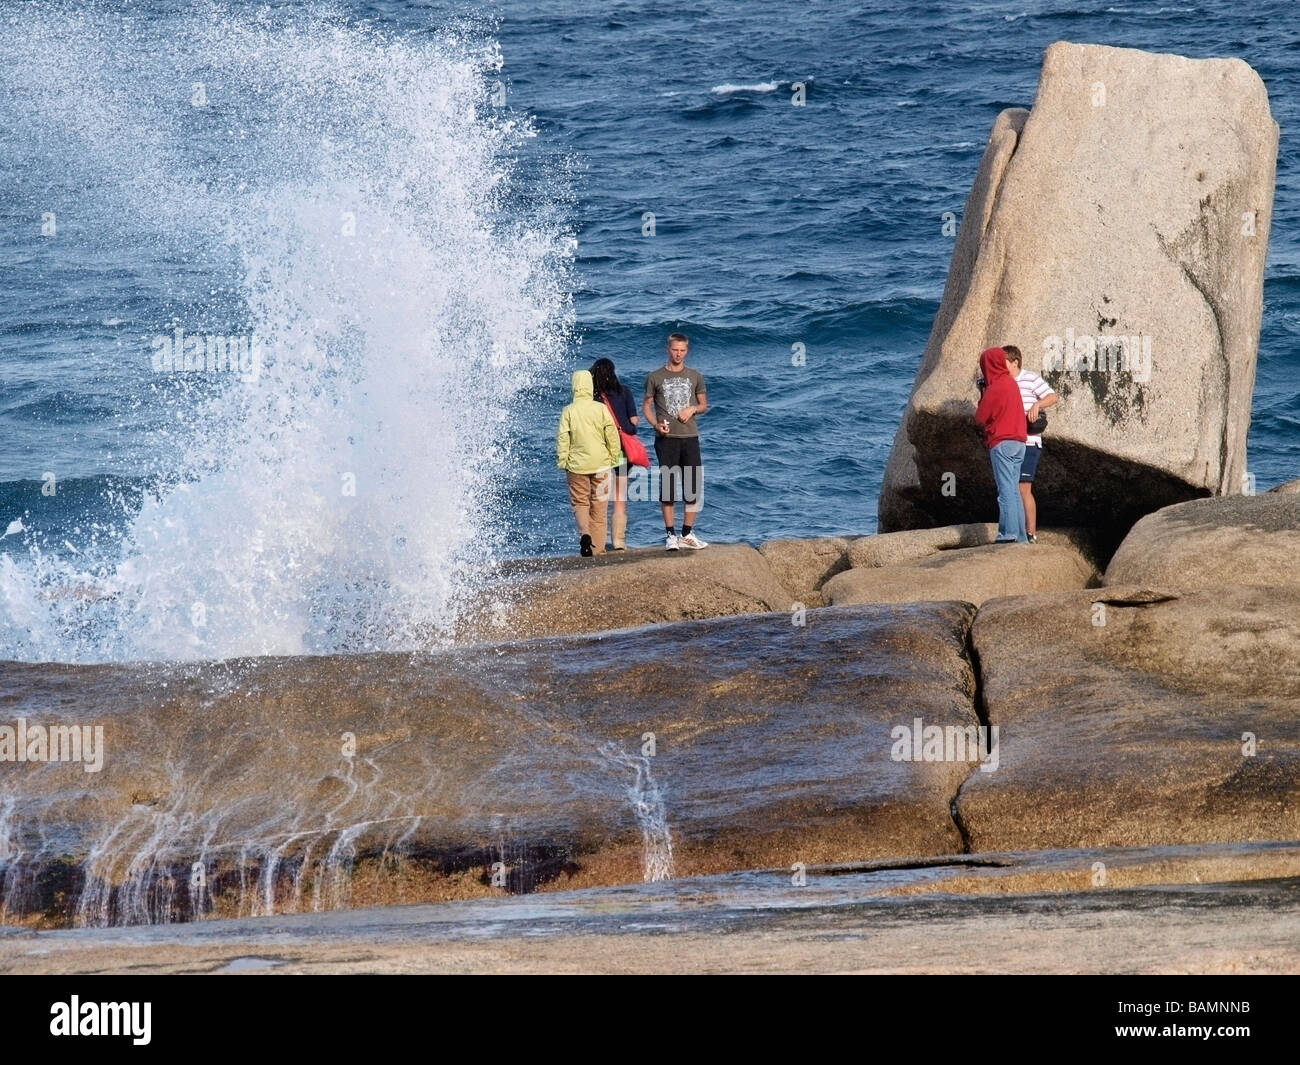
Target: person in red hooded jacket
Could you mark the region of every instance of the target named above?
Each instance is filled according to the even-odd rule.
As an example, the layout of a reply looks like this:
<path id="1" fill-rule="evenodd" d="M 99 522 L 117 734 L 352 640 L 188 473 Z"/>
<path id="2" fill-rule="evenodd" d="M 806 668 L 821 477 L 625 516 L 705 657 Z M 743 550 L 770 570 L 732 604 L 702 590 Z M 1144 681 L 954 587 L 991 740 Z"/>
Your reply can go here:
<path id="1" fill-rule="evenodd" d="M 996 542 L 1027 542 L 1025 511 L 1018 486 L 1027 438 L 1027 425 L 1019 388 L 1009 371 L 1004 350 L 998 346 L 981 352 L 980 368 L 985 384 L 974 418 L 983 431 L 985 444 L 988 449 L 997 490 L 999 518 Z"/>

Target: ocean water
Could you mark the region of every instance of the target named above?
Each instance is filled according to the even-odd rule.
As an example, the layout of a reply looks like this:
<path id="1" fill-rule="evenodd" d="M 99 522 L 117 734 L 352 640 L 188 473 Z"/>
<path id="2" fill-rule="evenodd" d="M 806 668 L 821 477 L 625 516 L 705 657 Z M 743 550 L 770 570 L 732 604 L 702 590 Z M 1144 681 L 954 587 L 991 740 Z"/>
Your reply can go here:
<path id="1" fill-rule="evenodd" d="M 405 648 L 435 641 L 488 558 L 570 552 L 574 540 L 552 436 L 571 370 L 609 356 L 637 394 L 670 329 L 687 332 L 713 408 L 701 421 L 708 491 L 700 533 L 716 541 L 874 532 L 880 476 L 944 282 L 953 239 L 943 234 L 943 212 L 959 213 L 996 112 L 1032 101 L 1043 47 L 1059 39 L 1245 59 L 1263 76 L 1282 135 L 1249 457 L 1260 490 L 1300 474 L 1300 193 L 1294 130 L 1300 103 L 1300 14 L 1290 5 L 961 2 L 919 8 L 907 3 L 445 3 L 80 3 L 33 0 L 0 11 L 0 247 L 0 659 L 111 660 Z M 191 338 L 259 338 L 239 373 L 159 373 L 178 329 Z M 654 543 L 663 532 L 654 503 L 633 503 L 630 542 Z"/>

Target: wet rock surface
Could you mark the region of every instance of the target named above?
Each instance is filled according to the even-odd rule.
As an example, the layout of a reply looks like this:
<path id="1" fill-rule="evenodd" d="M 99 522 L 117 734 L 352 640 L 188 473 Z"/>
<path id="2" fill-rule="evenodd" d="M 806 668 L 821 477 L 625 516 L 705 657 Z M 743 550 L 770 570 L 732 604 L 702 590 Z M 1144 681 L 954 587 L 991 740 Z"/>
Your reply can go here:
<path id="1" fill-rule="evenodd" d="M 0 799 L 9 851 L 0 890 L 8 920 L 111 923 L 274 912 L 569 886 L 752 867 L 958 851 L 962 843 L 948 806 L 969 764 L 892 760 L 891 728 L 920 716 L 933 725 L 972 726 L 974 679 L 965 649 L 972 608 L 952 603 L 810 612 L 801 626 L 784 614 L 683 623 L 623 634 L 529 641 L 428 654 L 249 660 L 194 666 L 3 665 L 0 692 L 10 718 L 33 724 L 96 723 L 104 727 L 104 765 L 96 774 L 74 763 L 0 765 Z"/>
<path id="2" fill-rule="evenodd" d="M 801 887 L 784 868 L 530 896 L 148 927 L 40 932 L 0 928 L 0 972 L 11 974 L 122 971 L 162 973 L 532 972 L 1041 972 L 1285 973 L 1300 967 L 1300 883 L 1296 843 L 957 856 L 913 864 L 883 862 L 809 868 Z M 1098 883 L 1097 865 L 1109 871 L 1105 883 Z"/>

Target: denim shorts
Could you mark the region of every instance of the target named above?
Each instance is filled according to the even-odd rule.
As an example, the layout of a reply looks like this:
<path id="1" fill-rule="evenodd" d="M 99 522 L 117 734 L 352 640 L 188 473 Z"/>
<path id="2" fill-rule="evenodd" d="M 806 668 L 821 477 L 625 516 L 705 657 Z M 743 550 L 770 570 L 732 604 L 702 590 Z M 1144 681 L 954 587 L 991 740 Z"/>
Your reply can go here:
<path id="1" fill-rule="evenodd" d="M 1019 481 L 1023 483 L 1033 483 L 1042 450 L 1041 446 L 1026 446 Z"/>

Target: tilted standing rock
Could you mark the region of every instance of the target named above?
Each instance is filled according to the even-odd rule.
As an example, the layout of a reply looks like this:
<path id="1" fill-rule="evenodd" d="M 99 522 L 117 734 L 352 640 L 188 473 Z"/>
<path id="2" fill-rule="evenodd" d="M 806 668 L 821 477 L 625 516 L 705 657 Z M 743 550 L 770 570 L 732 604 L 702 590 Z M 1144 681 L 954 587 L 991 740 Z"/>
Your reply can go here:
<path id="1" fill-rule="evenodd" d="M 987 455 L 973 427 L 976 361 L 982 348 L 1007 342 L 1022 348 L 1026 368 L 1044 373 L 1063 399 L 1051 412 L 1037 493 L 1043 523 L 1091 525 L 1132 521 L 1153 510 L 1188 498 L 1241 491 L 1253 386 L 1278 137 L 1263 82 L 1241 59 L 1193 59 L 1126 49 L 1059 42 L 1048 47 L 1032 112 L 1011 109 L 999 114 L 968 198 L 942 301 L 885 471 L 880 500 L 881 532 L 992 519 L 997 509 Z"/>

